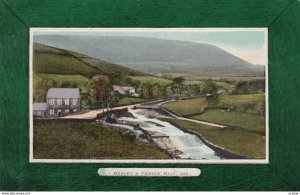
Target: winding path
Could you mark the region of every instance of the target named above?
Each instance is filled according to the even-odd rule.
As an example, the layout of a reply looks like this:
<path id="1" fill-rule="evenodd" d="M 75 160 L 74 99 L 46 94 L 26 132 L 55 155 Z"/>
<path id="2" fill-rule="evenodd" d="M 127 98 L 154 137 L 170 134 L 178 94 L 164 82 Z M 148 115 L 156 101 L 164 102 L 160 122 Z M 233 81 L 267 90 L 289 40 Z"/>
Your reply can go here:
<path id="1" fill-rule="evenodd" d="M 142 109 L 156 109 L 160 108 L 169 114 L 173 117 L 177 119 L 188 121 L 200 124 L 211 126 L 219 128 L 223 128 L 228 127 L 223 125 L 208 122 L 202 121 L 197 120 L 184 117 L 181 117 L 173 113 L 162 107 L 162 105 L 166 103 L 172 101 L 170 100 L 154 100 L 156 101 L 152 101 L 144 103 L 140 103 L 124 106 L 115 107 L 110 110 L 114 110 L 122 109 L 126 108 L 131 109 L 135 107 Z M 63 117 L 63 118 L 72 119 L 94 119 L 98 116 L 96 115 L 104 112 L 103 111 L 102 109 L 98 109 L 96 110 L 92 110 L 85 113 L 72 115 Z"/>
<path id="2" fill-rule="evenodd" d="M 63 118 L 70 119 L 95 119 L 97 116 L 97 114 L 103 113 L 103 111 L 102 109 L 95 109 L 97 110 L 92 110 L 85 113 L 71 115 L 63 117 Z M 142 105 L 157 105 L 161 106 L 162 104 L 167 102 L 171 100 L 165 100 L 165 102 L 162 98 L 161 100 L 157 100 L 141 103 L 133 104 L 124 106 L 120 106 L 112 108 L 110 109 L 113 110 L 123 109 L 126 108 L 131 109 L 135 107 L 138 107 Z"/>
<path id="3" fill-rule="evenodd" d="M 160 108 L 169 114 L 173 117 L 177 119 L 188 121 L 200 124 L 211 126 L 220 128 L 224 128 L 228 126 L 226 126 L 222 125 L 208 122 L 202 121 L 197 120 L 183 117 L 181 117 L 170 112 L 164 108 Z"/>
<path id="4" fill-rule="evenodd" d="M 72 115 L 66 116 L 62 118 L 73 119 L 94 119 L 96 118 L 98 114 L 103 113 L 103 110 L 102 109 L 98 109 L 96 110 L 92 110 L 85 113 Z M 135 106 L 137 106 L 141 104 L 139 103 L 140 104 L 135 104 L 124 106 L 115 107 L 110 110 L 116 110 L 126 108 L 130 109 L 134 107 Z M 106 112 L 105 110 L 104 112 Z"/>

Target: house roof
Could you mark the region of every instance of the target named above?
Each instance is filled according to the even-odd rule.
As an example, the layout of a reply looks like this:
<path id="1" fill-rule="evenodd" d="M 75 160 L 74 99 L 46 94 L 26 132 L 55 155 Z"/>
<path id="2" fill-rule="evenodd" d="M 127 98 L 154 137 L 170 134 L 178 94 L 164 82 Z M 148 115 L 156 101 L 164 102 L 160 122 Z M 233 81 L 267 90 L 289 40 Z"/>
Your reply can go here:
<path id="1" fill-rule="evenodd" d="M 123 90 L 128 90 L 135 89 L 133 87 L 122 87 Z"/>
<path id="2" fill-rule="evenodd" d="M 47 97 L 48 98 L 80 98 L 80 93 L 79 88 L 51 88 L 48 90 Z"/>
<path id="3" fill-rule="evenodd" d="M 118 86 L 114 85 L 113 88 L 113 90 L 122 90 L 124 89 L 120 86 Z"/>
<path id="4" fill-rule="evenodd" d="M 33 103 L 33 110 L 36 111 L 46 110 L 47 106 L 47 104 L 45 103 Z"/>
<path id="5" fill-rule="evenodd" d="M 113 88 L 113 90 L 127 90 L 134 89 L 134 87 L 126 86 L 120 86 L 114 85 Z"/>
<path id="6" fill-rule="evenodd" d="M 120 93 L 121 94 L 125 94 L 125 93 L 124 89 L 120 86 L 113 86 L 113 91 L 116 92 L 116 91 Z"/>

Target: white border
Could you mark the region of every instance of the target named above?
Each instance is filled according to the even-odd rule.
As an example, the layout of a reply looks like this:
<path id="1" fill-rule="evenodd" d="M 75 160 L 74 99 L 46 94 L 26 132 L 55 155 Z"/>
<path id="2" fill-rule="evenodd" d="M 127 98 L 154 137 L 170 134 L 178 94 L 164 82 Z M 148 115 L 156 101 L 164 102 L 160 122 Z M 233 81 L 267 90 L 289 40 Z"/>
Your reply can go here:
<path id="1" fill-rule="evenodd" d="M 115 160 L 103 159 L 105 160 L 93 159 L 33 159 L 33 119 L 32 112 L 33 96 L 32 92 L 33 86 L 32 60 L 33 52 L 33 34 L 36 32 L 92 32 L 90 31 L 97 32 L 168 32 L 172 31 L 181 32 L 221 32 L 244 31 L 251 31 L 264 32 L 265 36 L 265 46 L 264 51 L 268 57 L 268 28 L 30 28 L 29 51 L 29 73 L 30 77 L 29 84 L 30 94 L 29 103 L 30 127 L 29 132 L 30 136 L 29 149 L 29 162 L 32 163 L 130 163 L 153 164 L 268 164 L 269 162 L 269 103 L 268 68 L 268 60 L 265 69 L 265 92 L 266 114 L 265 127 L 266 125 L 266 159 L 258 159 L 260 160 L 252 159 L 226 160 L 179 160 L 181 159 L 173 160 L 149 160 L 145 159 Z"/>

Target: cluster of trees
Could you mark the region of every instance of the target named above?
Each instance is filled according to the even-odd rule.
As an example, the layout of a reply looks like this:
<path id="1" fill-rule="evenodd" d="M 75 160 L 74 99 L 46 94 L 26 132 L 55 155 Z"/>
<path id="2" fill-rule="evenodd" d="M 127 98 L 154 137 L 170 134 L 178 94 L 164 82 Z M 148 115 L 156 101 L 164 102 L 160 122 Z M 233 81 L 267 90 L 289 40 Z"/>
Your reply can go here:
<path id="1" fill-rule="evenodd" d="M 201 93 L 201 87 L 199 84 L 195 84 L 187 85 L 182 83 L 186 80 L 182 77 L 177 77 L 173 79 L 172 83 L 165 85 L 167 84 L 161 83 L 145 83 L 129 78 L 126 79 L 126 85 L 133 86 L 136 90 L 137 93 L 140 94 L 140 97 L 148 99 L 153 99 L 160 98 L 169 97 L 176 94 L 179 95 L 200 95 Z"/>
<path id="2" fill-rule="evenodd" d="M 249 94 L 260 93 L 264 93 L 265 91 L 265 80 L 263 79 L 259 80 L 249 81 L 242 81 L 237 83 L 234 92 L 233 90 L 233 94 Z"/>
<path id="3" fill-rule="evenodd" d="M 173 79 L 173 82 L 167 85 L 156 83 L 143 83 L 139 81 L 130 78 L 126 78 L 125 85 L 131 86 L 135 88 L 136 93 L 140 94 L 140 97 L 147 99 L 154 99 L 161 98 L 170 97 L 175 94 L 183 94 L 187 95 L 188 94 L 199 95 L 201 91 L 200 89 L 200 85 L 195 84 L 189 85 L 183 85 L 184 80 L 181 76 L 177 78 Z M 88 84 L 88 94 L 82 94 L 83 106 L 90 107 L 100 107 L 108 110 L 123 97 L 112 92 L 112 85 L 115 82 L 107 76 L 103 75 L 98 75 L 93 77 Z"/>
<path id="4" fill-rule="evenodd" d="M 210 104 L 217 104 L 219 101 L 218 87 L 211 79 L 207 79 L 209 80 L 206 80 L 203 88 L 203 91 L 206 95 L 206 101 Z"/>
<path id="5" fill-rule="evenodd" d="M 36 102 L 45 102 L 46 100 L 47 93 L 50 88 L 76 88 L 79 86 L 75 83 L 72 83 L 68 81 L 65 81 L 59 84 L 55 80 L 49 79 L 44 79 L 42 80 L 37 82 L 33 95 L 33 101 Z"/>
<path id="6" fill-rule="evenodd" d="M 200 84 L 192 84 L 188 85 L 184 84 L 184 77 L 175 77 L 171 84 L 149 83 L 143 83 L 139 81 L 128 78 L 125 79 L 125 85 L 131 86 L 135 88 L 136 93 L 140 94 L 140 98 L 151 99 L 156 99 L 160 98 L 171 97 L 175 95 L 188 97 L 189 96 L 198 96 L 202 94 L 207 94 L 207 102 L 211 104 L 218 102 L 218 94 L 217 92 L 218 88 L 216 84 L 211 80 L 207 80 L 204 85 L 202 89 Z M 85 107 L 100 107 L 103 109 L 109 109 L 123 97 L 112 92 L 112 85 L 115 84 L 116 80 L 105 75 L 96 75 L 91 79 L 87 85 L 88 93 L 81 94 L 82 100 L 82 105 Z M 34 101 L 38 102 L 42 102 L 46 101 L 46 96 L 49 89 L 54 87 L 65 88 L 74 88 L 78 87 L 76 83 L 66 81 L 59 84 L 55 81 L 51 79 L 43 79 L 37 83 L 35 89 L 33 97 Z"/>

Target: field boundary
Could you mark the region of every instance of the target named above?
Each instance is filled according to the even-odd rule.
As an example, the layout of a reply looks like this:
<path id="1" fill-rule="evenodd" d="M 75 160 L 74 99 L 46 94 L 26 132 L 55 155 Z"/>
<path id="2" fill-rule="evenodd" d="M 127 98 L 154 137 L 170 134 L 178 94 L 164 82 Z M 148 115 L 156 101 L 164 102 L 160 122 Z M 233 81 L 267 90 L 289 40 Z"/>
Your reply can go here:
<path id="1" fill-rule="evenodd" d="M 168 121 L 169 123 L 178 128 L 187 133 L 192 134 L 196 136 L 205 144 L 216 152 L 219 156 L 229 159 L 250 159 L 246 157 L 245 157 L 228 150 L 224 149 L 224 148 L 214 144 L 205 139 L 202 135 L 192 130 L 185 128 L 174 123 L 175 122 Z"/>

